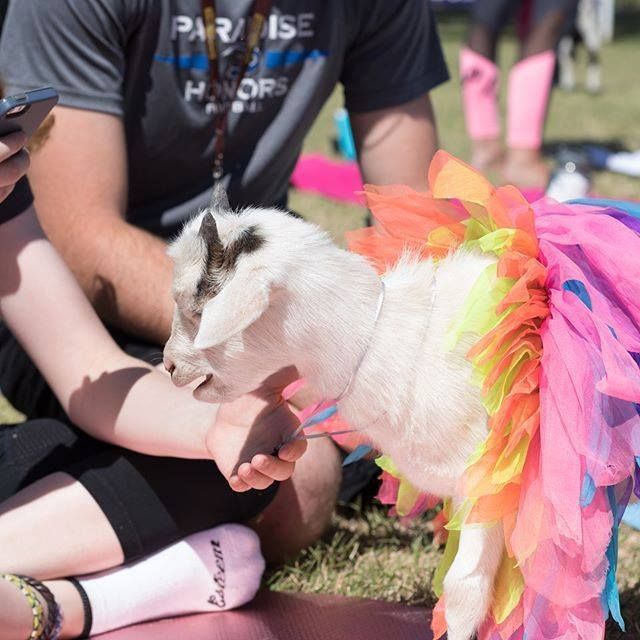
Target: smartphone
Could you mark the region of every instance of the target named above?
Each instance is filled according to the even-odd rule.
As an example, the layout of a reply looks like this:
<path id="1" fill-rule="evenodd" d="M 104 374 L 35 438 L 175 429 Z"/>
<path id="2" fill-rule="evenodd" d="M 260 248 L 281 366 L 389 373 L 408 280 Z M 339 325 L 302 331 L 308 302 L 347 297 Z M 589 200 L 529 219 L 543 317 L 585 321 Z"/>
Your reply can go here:
<path id="1" fill-rule="evenodd" d="M 23 131 L 28 139 L 32 136 L 58 101 L 58 94 L 54 89 L 47 87 L 4 98 L 0 102 L 0 137 L 19 130 Z"/>

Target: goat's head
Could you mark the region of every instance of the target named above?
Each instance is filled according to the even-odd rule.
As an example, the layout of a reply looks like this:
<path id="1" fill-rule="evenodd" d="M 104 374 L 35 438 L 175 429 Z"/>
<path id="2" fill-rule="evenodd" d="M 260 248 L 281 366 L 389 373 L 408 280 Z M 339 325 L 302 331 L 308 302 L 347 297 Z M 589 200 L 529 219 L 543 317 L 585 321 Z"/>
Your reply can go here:
<path id="1" fill-rule="evenodd" d="M 205 381 L 193 392 L 197 398 L 213 402 L 228 400 L 256 388 L 267 376 L 281 368 L 296 363 L 291 330 L 292 323 L 287 311 L 293 296 L 302 289 L 294 283 L 304 279 L 304 266 L 313 248 L 332 246 L 329 238 L 317 228 L 276 209 L 246 209 L 236 213 L 230 209 L 223 191 L 217 190 L 210 208 L 188 222 L 168 251 L 174 262 L 173 296 L 176 303 L 171 336 L 165 348 L 165 364 L 175 384 L 183 386 L 205 375 Z"/>

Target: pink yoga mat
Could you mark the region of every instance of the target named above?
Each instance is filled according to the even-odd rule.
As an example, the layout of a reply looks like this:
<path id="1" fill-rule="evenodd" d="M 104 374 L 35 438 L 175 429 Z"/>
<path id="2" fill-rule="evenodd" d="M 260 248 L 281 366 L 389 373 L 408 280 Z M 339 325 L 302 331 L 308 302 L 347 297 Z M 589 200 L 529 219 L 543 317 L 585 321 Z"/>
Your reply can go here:
<path id="1" fill-rule="evenodd" d="M 102 640 L 432 640 L 430 629 L 430 614 L 423 608 L 405 606 L 370 600 L 322 595 L 276 593 L 263 590 L 253 602 L 241 609 L 234 611 L 177 618 L 143 624 L 98 636 Z"/>
<path id="2" fill-rule="evenodd" d="M 321 154 L 303 154 L 298 161 L 291 179 L 292 186 L 301 191 L 312 193 L 336 200 L 356 204 L 364 205 L 364 199 L 360 194 L 363 187 L 360 171 L 356 162 L 333 160 Z M 544 189 L 522 189 L 522 193 L 529 202 L 533 202 L 544 196 Z"/>

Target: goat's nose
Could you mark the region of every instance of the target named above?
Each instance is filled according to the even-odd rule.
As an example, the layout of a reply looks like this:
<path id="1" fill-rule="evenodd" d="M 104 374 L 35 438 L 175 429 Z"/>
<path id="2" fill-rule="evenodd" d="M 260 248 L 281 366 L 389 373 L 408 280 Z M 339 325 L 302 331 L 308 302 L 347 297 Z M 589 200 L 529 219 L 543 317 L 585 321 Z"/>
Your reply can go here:
<path id="1" fill-rule="evenodd" d="M 175 365 L 170 359 L 165 356 L 163 359 L 163 363 L 166 370 L 171 376 L 175 370 L 176 366 Z"/>

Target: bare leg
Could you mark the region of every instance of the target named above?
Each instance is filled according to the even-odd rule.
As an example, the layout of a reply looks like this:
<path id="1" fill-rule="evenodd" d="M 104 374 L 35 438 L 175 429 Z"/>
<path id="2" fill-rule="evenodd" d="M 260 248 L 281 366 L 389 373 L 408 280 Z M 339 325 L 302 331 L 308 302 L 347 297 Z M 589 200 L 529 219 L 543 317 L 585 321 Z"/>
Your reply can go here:
<path id="1" fill-rule="evenodd" d="M 553 71 L 552 67 L 547 71 L 539 70 L 540 76 L 535 82 L 519 82 L 518 86 L 523 85 L 516 94 L 509 94 L 509 123 L 516 122 L 522 119 L 512 116 L 519 110 L 531 111 L 531 102 L 542 101 L 537 110 L 542 116 L 533 118 L 537 122 L 530 122 L 530 127 L 540 127 L 537 141 L 532 144 L 520 144 L 515 139 L 522 136 L 519 130 L 508 131 L 508 150 L 503 172 L 505 182 L 522 187 L 546 188 L 549 178 L 549 169 L 543 158 L 541 151 L 542 139 L 542 128 L 548 108 Z M 533 26 L 521 45 L 521 62 L 512 69 L 510 81 L 516 81 L 515 75 L 522 66 L 524 62 L 542 54 L 555 51 L 566 23 L 568 11 L 559 9 L 549 12 Z M 521 129 L 523 125 L 519 124 L 516 129 Z M 549 77 L 541 77 L 545 72 Z"/>
<path id="2" fill-rule="evenodd" d="M 465 117 L 471 141 L 471 164 L 480 170 L 499 169 L 504 161 L 504 147 L 500 137 L 499 126 L 481 121 L 474 126 L 473 124 L 480 116 L 472 112 L 479 109 L 485 116 L 483 120 L 487 118 L 492 121 L 499 122 L 498 108 L 498 69 L 494 66 L 496 61 L 496 50 L 499 33 L 483 24 L 475 23 L 470 25 L 467 48 L 482 58 L 477 58 L 478 64 L 465 64 L 465 52 L 462 53 L 461 63 Z M 473 82 L 482 84 L 480 91 L 474 91 Z M 470 71 L 464 68 L 470 66 Z M 466 92 L 471 92 L 468 98 Z"/>
<path id="3" fill-rule="evenodd" d="M 4 580 L 0 580 L 0 640 L 23 640 L 29 637 L 32 627 L 33 616 L 29 605 L 25 597 L 16 586 Z M 44 583 L 52 592 L 63 613 L 64 619 L 60 639 L 65 640 L 78 637 L 82 631 L 84 623 L 84 613 L 82 603 L 78 593 L 71 583 L 63 581 L 55 581 Z"/>
<path id="4" fill-rule="evenodd" d="M 310 440 L 308 450 L 296 465 L 296 469 L 291 480 L 282 484 L 274 500 L 256 520 L 254 527 L 261 538 L 264 555 L 269 562 L 280 562 L 295 555 L 322 535 L 330 523 L 337 499 L 341 476 L 341 466 L 339 454 L 331 439 Z"/>
<path id="5" fill-rule="evenodd" d="M 0 640 L 22 640 L 29 637 L 33 618 L 31 613 L 31 609 L 23 594 L 12 584 L 7 581 L 0 579 Z"/>
<path id="6" fill-rule="evenodd" d="M 6 572 L 28 575 L 40 580 L 92 573 L 119 565 L 125 560 L 116 534 L 96 502 L 83 486 L 65 473 L 54 473 L 30 485 L 0 505 L 0 568 Z"/>

